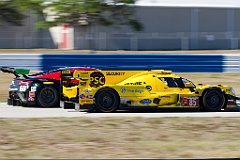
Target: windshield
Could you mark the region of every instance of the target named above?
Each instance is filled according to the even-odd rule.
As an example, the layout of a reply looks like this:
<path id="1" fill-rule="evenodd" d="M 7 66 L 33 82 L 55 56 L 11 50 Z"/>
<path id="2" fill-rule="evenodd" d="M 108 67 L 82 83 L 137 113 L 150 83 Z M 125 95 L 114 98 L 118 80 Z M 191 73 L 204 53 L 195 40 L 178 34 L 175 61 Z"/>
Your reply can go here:
<path id="1" fill-rule="evenodd" d="M 189 88 L 189 84 L 191 84 L 191 87 L 194 88 L 195 88 L 195 85 L 190 81 L 184 78 L 180 77 L 181 78 L 164 77 L 159 77 L 159 81 L 160 80 L 166 85 L 169 87 L 173 87 L 184 88 Z"/>

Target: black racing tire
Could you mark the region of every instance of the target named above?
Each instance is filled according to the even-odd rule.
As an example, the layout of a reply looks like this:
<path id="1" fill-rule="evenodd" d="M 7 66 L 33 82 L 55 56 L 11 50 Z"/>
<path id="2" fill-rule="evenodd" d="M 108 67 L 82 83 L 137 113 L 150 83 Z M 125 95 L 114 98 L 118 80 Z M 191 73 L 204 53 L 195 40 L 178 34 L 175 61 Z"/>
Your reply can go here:
<path id="1" fill-rule="evenodd" d="M 13 105 L 13 99 L 9 98 L 7 100 L 7 105 Z"/>
<path id="2" fill-rule="evenodd" d="M 222 107 L 223 109 L 226 101 L 226 97 L 225 99 L 224 93 L 223 93 L 218 89 L 210 89 L 206 91 L 203 96 L 203 106 L 206 111 L 214 112 L 221 111 Z"/>
<path id="3" fill-rule="evenodd" d="M 50 86 L 46 86 L 46 87 L 41 88 L 38 93 L 37 96 L 37 104 L 41 107 L 49 108 L 52 107 L 56 107 L 60 102 L 59 94 L 57 90 L 57 89 L 53 88 L 55 87 Z"/>
<path id="4" fill-rule="evenodd" d="M 114 112 L 118 109 L 120 102 L 120 98 L 118 94 L 115 90 L 109 88 L 105 88 L 98 91 L 95 96 L 95 108 L 97 112 L 103 112 L 105 113 L 110 112 Z"/>

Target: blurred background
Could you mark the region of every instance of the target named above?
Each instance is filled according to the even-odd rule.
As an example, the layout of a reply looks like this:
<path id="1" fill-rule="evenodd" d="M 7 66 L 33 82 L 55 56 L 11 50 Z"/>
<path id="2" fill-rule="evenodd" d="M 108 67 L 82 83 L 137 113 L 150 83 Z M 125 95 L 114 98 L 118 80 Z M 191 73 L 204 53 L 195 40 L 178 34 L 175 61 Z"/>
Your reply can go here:
<path id="1" fill-rule="evenodd" d="M 128 50 L 132 51 L 157 50 L 232 50 L 239 49 L 240 43 L 240 1 L 234 0 L 210 0 L 212 1 L 202 0 L 189 1 L 187 0 L 148 0 L 128 1 L 129 4 L 119 7 L 125 0 L 111 1 L 108 2 L 109 9 L 103 4 L 104 0 L 81 0 L 71 4 L 66 1 L 46 1 L 42 0 L 36 1 L 32 0 L 14 1 L 0 1 L 0 12 L 5 13 L 4 3 L 10 3 L 15 5 L 17 10 L 24 15 L 21 25 L 18 25 L 4 21 L 4 14 L 0 15 L 3 25 L 0 26 L 0 48 L 5 49 L 26 49 L 41 48 L 56 49 L 101 50 L 105 51 L 112 50 Z M 135 28 L 131 27 L 129 21 L 125 20 L 131 20 L 131 24 L 135 23 Z M 81 5 L 75 4 L 81 1 Z M 17 5 L 13 4 L 17 1 Z M 81 7 L 85 9 L 80 10 Z"/>

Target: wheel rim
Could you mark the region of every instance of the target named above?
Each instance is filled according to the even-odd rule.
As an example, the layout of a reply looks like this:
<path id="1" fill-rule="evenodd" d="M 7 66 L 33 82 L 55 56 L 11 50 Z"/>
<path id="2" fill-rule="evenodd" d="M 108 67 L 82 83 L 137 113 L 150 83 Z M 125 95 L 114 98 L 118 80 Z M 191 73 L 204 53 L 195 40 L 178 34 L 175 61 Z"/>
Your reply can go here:
<path id="1" fill-rule="evenodd" d="M 99 106 L 104 110 L 110 110 L 114 108 L 115 107 L 114 104 L 114 95 L 112 93 L 108 92 L 103 92 L 103 93 L 99 95 L 98 100 L 99 98 L 98 102 Z"/>
<path id="2" fill-rule="evenodd" d="M 217 108 L 221 105 L 223 100 L 222 101 L 221 96 L 219 93 L 213 92 L 209 92 L 211 93 L 208 93 L 206 100 L 206 104 L 212 108 Z"/>
<path id="3" fill-rule="evenodd" d="M 53 90 L 49 89 L 44 89 L 43 91 L 42 89 L 40 96 L 43 103 L 48 104 L 53 102 L 55 98 L 55 92 L 54 94 Z"/>

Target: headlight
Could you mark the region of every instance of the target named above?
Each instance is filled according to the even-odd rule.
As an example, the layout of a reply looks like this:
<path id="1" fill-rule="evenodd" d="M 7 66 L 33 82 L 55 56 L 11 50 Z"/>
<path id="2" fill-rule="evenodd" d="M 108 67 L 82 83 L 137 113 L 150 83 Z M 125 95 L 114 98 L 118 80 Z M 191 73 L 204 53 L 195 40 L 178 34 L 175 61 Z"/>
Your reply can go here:
<path id="1" fill-rule="evenodd" d="M 232 92 L 235 97 L 236 95 L 236 94 L 235 90 L 231 87 L 230 88 L 231 93 Z"/>

